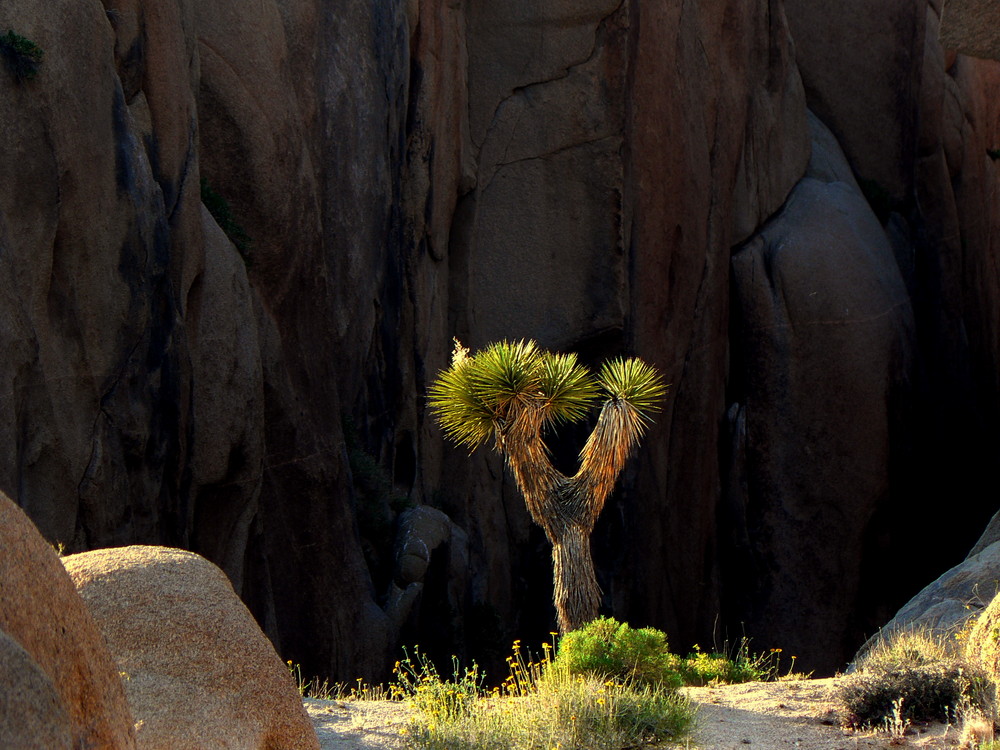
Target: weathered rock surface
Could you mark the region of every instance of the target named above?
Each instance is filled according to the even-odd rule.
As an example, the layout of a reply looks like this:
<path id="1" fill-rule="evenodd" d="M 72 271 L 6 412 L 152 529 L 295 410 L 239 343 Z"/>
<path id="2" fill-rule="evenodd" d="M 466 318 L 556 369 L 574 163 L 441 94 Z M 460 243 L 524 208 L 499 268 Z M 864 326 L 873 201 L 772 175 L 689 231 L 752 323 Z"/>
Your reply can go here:
<path id="1" fill-rule="evenodd" d="M 972 56 L 996 60 L 1000 60 L 1000 7 L 995 3 L 984 0 L 945 0 L 941 18 L 940 41 L 943 46 Z"/>
<path id="2" fill-rule="evenodd" d="M 137 726 L 137 747 L 155 750 L 202 747 L 244 748 L 254 750 L 319 748 L 316 738 L 290 674 L 221 570 L 194 553 L 162 547 L 133 546 L 82 553 L 64 558 L 63 563 L 97 623 L 120 669 L 125 673 L 125 689 Z"/>
<path id="3" fill-rule="evenodd" d="M 52 680 L 18 642 L 0 629 L 0 746 L 12 750 L 33 750 L 37 748 L 56 750 L 74 750 L 74 735 L 68 714 Z"/>
<path id="4" fill-rule="evenodd" d="M 890 493 L 894 403 L 906 397 L 915 342 L 913 313 L 889 240 L 852 177 L 850 169 L 825 127 L 814 118 L 813 158 L 807 172 L 776 216 L 732 257 L 739 330 L 734 332 L 732 370 L 736 400 L 729 413 L 733 447 L 733 485 L 724 519 L 733 581 L 742 580 L 742 611 L 750 636 L 764 633 L 797 655 L 808 651 L 811 641 L 847 645 L 853 636 L 837 613 L 851 610 L 865 575 L 864 544 L 867 524 Z M 805 668 L 829 670 L 836 666 L 810 657 Z M 808 579 L 786 571 L 812 570 Z"/>
<path id="5" fill-rule="evenodd" d="M 191 334 L 192 381 L 191 406 L 193 423 L 202 426 L 192 434 L 190 467 L 192 484 L 197 487 L 194 541 L 203 555 L 217 561 L 240 591 L 244 577 L 244 560 L 254 519 L 258 512 L 265 449 L 263 371 L 254 295 L 248 280 L 243 259 L 204 206 L 200 207 L 204 242 L 204 270 L 195 282 L 200 288 L 195 296 L 197 328 Z"/>
<path id="6" fill-rule="evenodd" d="M 884 192 L 889 199 L 901 201 L 912 187 L 918 100 L 921 83 L 921 58 L 924 47 L 926 0 L 887 0 L 877 3 L 853 0 L 833 4 L 818 0 L 790 0 L 784 4 L 795 43 L 796 61 L 802 76 L 810 109 L 831 129 L 840 142 L 851 165 L 870 191 Z"/>
<path id="7" fill-rule="evenodd" d="M 629 210 L 623 214 L 623 226 L 629 227 L 629 290 L 627 326 L 618 340 L 608 336 L 605 352 L 620 341 L 664 370 L 671 392 L 626 480 L 626 491 L 611 500 L 596 534 L 598 564 L 615 572 L 600 580 L 615 613 L 637 623 L 660 623 L 678 644 L 712 631 L 723 595 L 718 566 L 718 500 L 722 477 L 718 453 L 720 419 L 705 416 L 724 413 L 729 312 L 729 259 L 732 246 L 745 238 L 745 232 L 777 209 L 806 168 L 809 146 L 802 89 L 792 55 L 792 43 L 780 4 L 754 1 L 734 15 L 724 3 L 638 4 L 631 22 L 637 30 L 629 104 Z"/>
<path id="8" fill-rule="evenodd" d="M 858 650 L 858 657 L 881 639 L 903 630 L 913 630 L 949 636 L 962 630 L 971 619 L 979 617 L 1000 592 L 1000 512 L 991 521 L 964 561 L 947 571 L 916 594 L 875 634 Z"/>
<path id="9" fill-rule="evenodd" d="M 444 647 L 455 634 L 461 634 L 464 629 L 459 616 L 468 584 L 469 548 L 467 534 L 441 511 L 428 506 L 420 506 L 402 512 L 398 519 L 393 575 L 386 596 L 386 610 L 397 640 L 404 636 L 429 648 Z M 438 586 L 444 591 L 432 591 L 429 600 L 436 602 L 443 601 L 448 608 L 449 617 L 439 612 L 432 618 L 418 607 L 414 610 L 428 586 Z M 450 641 L 453 650 L 457 643 Z"/>
<path id="10" fill-rule="evenodd" d="M 16 689 L 20 684 L 38 699 L 51 703 L 53 686 L 61 708 L 53 713 L 49 727 L 54 737 L 61 742 L 68 729 L 71 747 L 90 747 L 127 750 L 136 747 L 132 719 L 116 665 L 95 623 L 56 555 L 21 509 L 0 492 L 0 622 L 0 633 L 17 644 L 24 652 L 8 645 L 3 648 L 4 669 L 14 669 L 19 663 L 25 670 L 12 684 L 4 680 L 7 699 L 17 702 L 28 701 L 28 694 L 17 694 Z M 36 716 L 45 703 L 26 713 L 24 731 L 33 726 L 38 731 L 46 731 L 44 721 Z"/>

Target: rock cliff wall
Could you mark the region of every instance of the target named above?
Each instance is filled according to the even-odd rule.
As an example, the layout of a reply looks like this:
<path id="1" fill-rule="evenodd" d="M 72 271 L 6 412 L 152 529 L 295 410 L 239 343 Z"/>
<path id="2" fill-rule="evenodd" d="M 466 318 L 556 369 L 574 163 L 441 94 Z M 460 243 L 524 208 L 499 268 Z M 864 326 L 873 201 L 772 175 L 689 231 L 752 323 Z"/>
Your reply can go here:
<path id="1" fill-rule="evenodd" d="M 380 675 L 401 638 L 484 655 L 551 627 L 549 554 L 497 456 L 449 449 L 424 410 L 425 383 L 446 363 L 453 335 L 476 347 L 505 336 L 578 351 L 585 361 L 630 351 L 661 367 L 672 387 L 664 410 L 594 534 L 595 555 L 608 612 L 667 630 L 677 647 L 746 629 L 759 647 L 795 648 L 807 668 L 834 669 L 911 594 L 962 556 L 994 509 L 976 491 L 996 453 L 1000 382 L 997 168 L 988 152 L 1000 146 L 997 64 L 948 53 L 938 44 L 940 2 L 843 3 L 835 9 L 807 0 L 703 0 L 667 5 L 638 0 L 469 3 L 453 0 L 190 2 L 11 0 L 0 7 L 0 26 L 35 42 L 46 55 L 30 80 L 0 63 L 0 167 L 7 178 L 0 187 L 0 483 L 47 535 L 74 550 L 138 543 L 185 546 L 222 565 L 282 654 L 338 679 Z M 416 596 L 401 610 L 393 537 L 401 510 L 424 503 L 446 511 L 457 530 L 435 546 Z M 908 534 L 932 522 L 945 539 L 912 567 Z M 553 443 L 558 461 L 573 456 L 572 434 Z"/>

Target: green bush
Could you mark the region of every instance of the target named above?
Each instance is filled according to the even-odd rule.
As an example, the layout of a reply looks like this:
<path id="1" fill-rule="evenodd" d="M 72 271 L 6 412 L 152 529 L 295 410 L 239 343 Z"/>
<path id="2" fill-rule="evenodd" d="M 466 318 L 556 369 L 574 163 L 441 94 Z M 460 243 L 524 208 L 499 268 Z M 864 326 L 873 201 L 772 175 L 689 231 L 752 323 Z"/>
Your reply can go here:
<path id="1" fill-rule="evenodd" d="M 902 633 L 888 642 L 877 646 L 859 661 L 857 671 L 845 678 L 839 692 L 839 697 L 844 706 L 846 723 L 858 727 L 880 727 L 892 722 L 935 721 L 949 721 L 968 708 L 987 709 L 993 703 L 989 682 L 981 671 L 949 653 L 941 644 L 929 636 L 913 633 Z"/>
<path id="2" fill-rule="evenodd" d="M 743 683 L 753 681 L 771 681 L 803 678 L 807 675 L 794 672 L 796 657 L 792 656 L 789 666 L 785 668 L 781 662 L 782 649 L 774 648 L 765 653 L 752 653 L 749 648 L 749 639 L 743 638 L 735 649 L 730 651 L 728 644 L 724 645 L 722 652 L 703 652 L 696 643 L 694 649 L 679 665 L 680 674 L 686 685 L 704 686 L 713 683 Z"/>
<path id="3" fill-rule="evenodd" d="M 768 679 L 768 674 L 750 661 L 733 659 L 719 652 L 704 652 L 696 645 L 694 650 L 680 664 L 680 673 L 685 684 L 700 686 L 716 683 L 740 683 Z"/>
<path id="4" fill-rule="evenodd" d="M 481 673 L 474 667 L 463 672 L 453 661 L 453 678 L 444 681 L 434 667 L 419 652 L 396 665 L 397 683 L 392 689 L 411 703 L 416 710 L 405 732 L 408 746 L 427 750 L 547 750 L 552 747 L 579 750 L 626 750 L 669 740 L 676 742 L 690 732 L 694 724 L 694 711 L 689 702 L 674 689 L 656 685 L 623 684 L 590 674 L 573 674 L 548 662 L 549 647 L 543 645 L 546 656 L 538 663 L 526 659 L 518 641 L 514 641 L 514 655 L 508 659 L 510 675 L 501 686 L 486 692 L 482 687 Z"/>
<path id="5" fill-rule="evenodd" d="M 12 30 L 8 30 L 5 35 L 0 36 L 0 52 L 8 68 L 18 81 L 28 80 L 35 77 L 41 65 L 44 55 L 43 50 L 30 40 L 16 33 Z"/>
<path id="6" fill-rule="evenodd" d="M 620 623 L 612 618 L 600 617 L 583 627 L 568 633 L 560 640 L 555 665 L 573 674 L 582 675 L 588 674 L 638 685 L 656 685 L 674 689 L 683 683 L 679 670 L 679 658 L 669 652 L 666 636 L 663 632 L 652 628 L 633 629 L 626 623 Z"/>

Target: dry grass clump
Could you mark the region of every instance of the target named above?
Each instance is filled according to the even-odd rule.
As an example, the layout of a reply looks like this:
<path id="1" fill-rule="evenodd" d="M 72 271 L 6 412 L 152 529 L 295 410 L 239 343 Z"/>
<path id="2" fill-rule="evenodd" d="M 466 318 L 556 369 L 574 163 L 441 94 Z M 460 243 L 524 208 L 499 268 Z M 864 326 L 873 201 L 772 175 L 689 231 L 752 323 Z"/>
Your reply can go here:
<path id="1" fill-rule="evenodd" d="M 844 679 L 839 696 L 845 710 L 845 723 L 857 727 L 879 728 L 904 726 L 912 722 L 938 721 L 953 722 L 976 711 L 992 715 L 995 690 L 983 670 L 935 637 L 920 632 L 904 632 L 878 644 L 859 661 L 857 672 Z"/>
<path id="2" fill-rule="evenodd" d="M 965 638 L 965 651 L 967 659 L 979 665 L 994 683 L 1000 682 L 1000 594 L 982 611 Z"/>

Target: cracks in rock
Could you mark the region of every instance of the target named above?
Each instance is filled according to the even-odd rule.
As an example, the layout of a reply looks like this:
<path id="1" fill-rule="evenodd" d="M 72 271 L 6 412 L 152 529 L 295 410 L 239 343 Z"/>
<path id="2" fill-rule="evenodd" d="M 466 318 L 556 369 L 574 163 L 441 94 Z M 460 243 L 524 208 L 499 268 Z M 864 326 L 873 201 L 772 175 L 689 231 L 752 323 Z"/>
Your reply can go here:
<path id="1" fill-rule="evenodd" d="M 493 115 L 487 128 L 482 143 L 472 145 L 478 149 L 477 162 L 481 159 L 487 146 L 504 124 L 503 113 L 517 98 L 526 99 L 532 89 L 566 79 L 576 71 L 593 62 L 602 47 L 601 38 L 609 20 L 621 12 L 628 0 L 620 0 L 614 9 L 599 18 L 594 25 L 593 39 L 589 51 L 580 59 L 569 62 L 554 75 L 515 87 L 508 96 L 504 97 L 494 108 Z M 577 145 L 582 145 L 613 136 L 606 136 L 582 143 L 566 146 L 548 154 L 542 154 L 508 162 L 508 156 L 523 115 L 523 111 L 518 114 L 508 133 L 507 141 L 503 148 L 502 160 L 485 166 L 489 173 L 488 177 L 482 184 L 481 190 L 486 191 L 499 168 L 518 161 L 525 161 L 535 158 L 547 158 L 553 154 L 570 149 Z M 484 166 L 480 160 L 480 169 Z"/>
<path id="2" fill-rule="evenodd" d="M 560 155 L 581 147 L 600 143 L 605 141 L 618 140 L 620 136 L 612 135 L 607 135 L 576 142 L 542 153 L 510 160 L 494 165 L 497 172 L 501 168 L 521 163 L 539 160 L 548 160 L 556 157 Z M 490 186 L 488 182 L 483 191 Z"/>
<path id="3" fill-rule="evenodd" d="M 109 424 L 114 424 L 114 417 L 107 405 L 110 398 L 114 395 L 125 376 L 126 370 L 145 338 L 141 335 L 130 348 L 127 354 L 122 360 L 108 385 L 99 396 L 97 412 L 94 416 L 91 437 L 91 452 L 82 476 L 77 484 L 77 496 L 79 501 L 75 532 L 82 535 L 89 547 L 92 542 L 90 531 L 84 525 L 85 508 L 89 507 L 87 487 L 88 483 L 93 482 L 97 474 L 97 465 L 103 453 L 103 442 L 100 436 L 100 422 L 103 417 Z"/>

